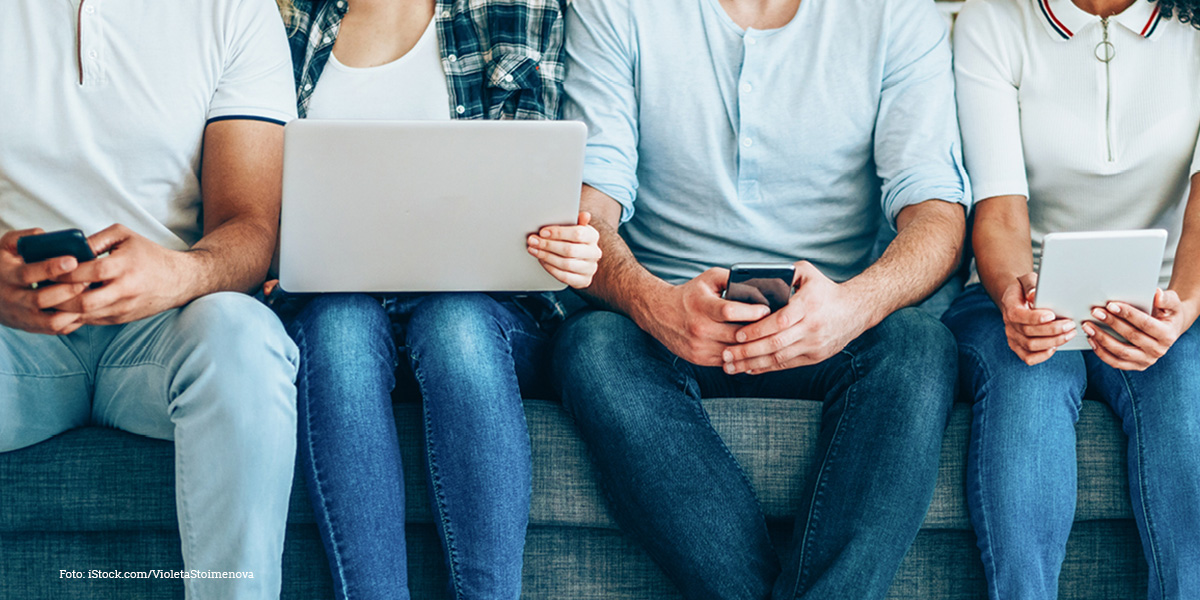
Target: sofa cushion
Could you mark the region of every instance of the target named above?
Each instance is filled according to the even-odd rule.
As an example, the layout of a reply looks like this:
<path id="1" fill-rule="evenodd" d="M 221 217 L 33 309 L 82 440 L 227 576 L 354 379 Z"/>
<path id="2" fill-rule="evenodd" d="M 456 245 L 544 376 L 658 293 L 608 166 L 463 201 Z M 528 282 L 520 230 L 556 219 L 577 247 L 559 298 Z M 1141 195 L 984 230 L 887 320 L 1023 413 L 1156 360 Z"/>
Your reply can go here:
<path id="1" fill-rule="evenodd" d="M 26 449 L 0 455 L 0 532 L 175 529 L 172 444 L 99 427 L 89 427 L 66 433 Z M 769 520 L 786 523 L 800 502 L 800 492 L 809 467 L 814 461 L 821 406 L 819 402 L 771 399 L 711 399 L 704 402 L 713 423 L 750 476 Z M 528 400 L 525 408 L 533 442 L 534 492 L 530 525 L 616 528 L 602 501 L 584 448 L 569 417 L 556 402 Z M 1078 427 L 1079 497 L 1076 521 L 1132 519 L 1125 476 L 1124 439 L 1112 411 L 1099 402 L 1085 401 Z M 963 492 L 970 405 L 956 404 L 942 450 L 939 482 L 924 528 L 969 530 Z M 399 402 L 395 407 L 406 470 L 409 523 L 432 523 L 424 477 L 419 405 Z M 295 524 L 314 522 L 301 477 L 297 477 L 288 521 Z"/>

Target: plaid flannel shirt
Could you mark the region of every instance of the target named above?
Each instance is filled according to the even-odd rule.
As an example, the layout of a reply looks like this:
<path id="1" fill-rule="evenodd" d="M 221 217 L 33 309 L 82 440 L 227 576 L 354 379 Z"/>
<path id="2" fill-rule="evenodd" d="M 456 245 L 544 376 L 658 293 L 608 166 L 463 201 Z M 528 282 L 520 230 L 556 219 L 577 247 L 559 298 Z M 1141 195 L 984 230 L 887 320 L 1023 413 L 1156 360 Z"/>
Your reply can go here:
<path id="1" fill-rule="evenodd" d="M 434 17 L 450 98 L 449 114 L 456 119 L 559 119 L 564 70 L 563 57 L 563 0 L 437 0 Z M 313 92 L 335 44 L 342 19 L 348 8 L 347 0 L 296 0 L 294 13 L 286 17 L 297 86 L 299 116 L 304 118 Z"/>
<path id="2" fill-rule="evenodd" d="M 569 0 L 437 0 L 434 17 L 450 99 L 449 109 L 452 119 L 498 119 L 559 120 L 565 68 L 563 63 L 564 9 Z M 297 88 L 299 117 L 304 118 L 312 95 L 333 48 L 348 5 L 347 0 L 294 0 L 295 9 L 286 19 Z M 562 292 L 517 295 L 522 307 L 548 331 L 586 303 L 569 289 Z M 385 304 L 397 302 L 398 298 L 385 298 Z"/>

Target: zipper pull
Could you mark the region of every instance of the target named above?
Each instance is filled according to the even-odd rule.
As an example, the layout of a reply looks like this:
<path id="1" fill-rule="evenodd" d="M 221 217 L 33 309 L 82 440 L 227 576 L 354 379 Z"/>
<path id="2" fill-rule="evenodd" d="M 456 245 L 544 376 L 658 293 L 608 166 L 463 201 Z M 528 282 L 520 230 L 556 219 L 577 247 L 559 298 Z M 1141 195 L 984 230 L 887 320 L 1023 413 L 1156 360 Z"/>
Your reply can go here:
<path id="1" fill-rule="evenodd" d="M 1101 21 L 1103 29 L 1103 40 L 1095 47 L 1095 57 L 1101 62 L 1106 64 L 1111 62 L 1115 57 L 1115 46 L 1110 42 L 1109 35 L 1109 21 L 1108 17 L 1102 17 Z"/>

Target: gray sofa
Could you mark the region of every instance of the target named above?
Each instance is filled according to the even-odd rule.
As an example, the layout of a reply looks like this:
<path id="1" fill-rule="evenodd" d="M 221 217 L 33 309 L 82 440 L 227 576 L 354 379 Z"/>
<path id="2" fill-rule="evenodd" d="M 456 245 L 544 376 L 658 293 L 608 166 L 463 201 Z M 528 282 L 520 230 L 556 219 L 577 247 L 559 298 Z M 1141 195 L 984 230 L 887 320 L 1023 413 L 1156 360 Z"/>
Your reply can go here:
<path id="1" fill-rule="evenodd" d="M 102 428 L 83 428 L 21 451 L 0 455 L 0 600 L 178 598 L 183 594 L 177 580 L 60 580 L 59 569 L 145 570 L 182 568 L 174 507 L 172 445 Z M 600 497 L 584 449 L 568 416 L 554 403 L 532 399 L 525 404 L 533 442 L 534 498 L 525 559 L 525 598 L 607 600 L 679 597 L 658 568 L 615 527 Z M 1123 436 L 1113 415 L 1104 404 L 1086 401 L 1079 426 L 1079 505 L 1061 583 L 1062 599 L 1120 599 L 1145 597 L 1146 570 L 1127 497 Z M 786 535 L 802 481 L 814 459 L 820 405 L 816 402 L 760 399 L 714 399 L 706 402 L 712 420 L 752 478 L 776 533 Z M 929 514 L 892 587 L 890 598 L 927 599 L 981 598 L 983 594 L 982 570 L 964 505 L 964 467 L 971 407 L 957 404 L 942 449 L 940 478 Z M 414 599 L 443 598 L 444 566 L 432 526 L 421 462 L 418 404 L 397 403 L 397 419 L 407 467 L 410 577 Z M 326 561 L 300 477 L 292 499 L 284 561 L 284 598 L 333 598 Z"/>

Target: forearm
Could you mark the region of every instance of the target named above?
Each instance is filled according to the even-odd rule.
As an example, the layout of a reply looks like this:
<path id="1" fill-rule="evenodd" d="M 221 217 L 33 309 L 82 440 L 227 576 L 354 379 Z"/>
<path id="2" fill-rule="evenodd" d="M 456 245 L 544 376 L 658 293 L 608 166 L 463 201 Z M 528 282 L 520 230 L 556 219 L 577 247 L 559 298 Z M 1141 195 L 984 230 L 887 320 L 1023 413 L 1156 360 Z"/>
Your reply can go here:
<path id="1" fill-rule="evenodd" d="M 593 215 L 592 224 L 600 234 L 599 244 L 603 254 L 591 286 L 581 291 L 611 310 L 625 314 L 642 326 L 644 317 L 653 311 L 654 297 L 672 287 L 668 283 L 650 273 L 637 260 L 618 232 L 621 208 L 615 201 L 589 186 L 584 186 L 580 209 Z"/>
<path id="2" fill-rule="evenodd" d="M 248 216 L 229 220 L 209 232 L 188 251 L 181 254 L 185 272 L 183 286 L 180 291 L 180 304 L 184 304 L 202 296 L 224 291 L 231 291 L 253 293 L 265 280 L 275 246 L 276 229 L 269 225 L 270 221 L 262 218 Z"/>
<path id="3" fill-rule="evenodd" d="M 864 331 L 876 325 L 893 312 L 921 301 L 941 286 L 960 264 L 965 233 L 965 216 L 960 205 L 934 200 L 903 209 L 898 219 L 899 233 L 878 261 L 858 276 L 844 283 L 844 287 L 855 300 L 865 321 Z"/>
<path id="4" fill-rule="evenodd" d="M 1185 330 L 1191 326 L 1200 315 L 1200 173 L 1192 178 L 1191 192 L 1185 214 L 1183 229 L 1177 250 L 1169 288 L 1178 294 L 1183 305 Z"/>
<path id="5" fill-rule="evenodd" d="M 1026 199 L 1022 196 L 1003 196 L 986 199 L 977 206 L 972 239 L 977 270 L 982 284 L 993 300 L 999 305 L 1005 291 L 1021 277 L 1033 271 L 1032 252 L 1030 244 L 1030 229 Z"/>

